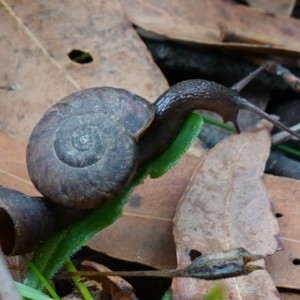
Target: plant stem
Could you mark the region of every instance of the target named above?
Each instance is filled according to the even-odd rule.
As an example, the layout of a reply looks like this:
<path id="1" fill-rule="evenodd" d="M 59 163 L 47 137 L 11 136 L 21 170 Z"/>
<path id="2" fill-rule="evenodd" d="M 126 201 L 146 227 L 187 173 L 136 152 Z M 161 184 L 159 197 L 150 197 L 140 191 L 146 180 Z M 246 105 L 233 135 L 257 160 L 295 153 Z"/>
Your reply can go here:
<path id="1" fill-rule="evenodd" d="M 88 289 L 84 283 L 79 282 L 81 278 L 79 275 L 72 275 L 71 277 L 78 290 L 80 291 L 82 295 L 85 300 L 93 300 L 93 299 Z M 74 265 L 71 261 L 72 260 L 67 260 L 65 264 L 66 268 L 69 272 L 77 272 L 77 271 Z"/>

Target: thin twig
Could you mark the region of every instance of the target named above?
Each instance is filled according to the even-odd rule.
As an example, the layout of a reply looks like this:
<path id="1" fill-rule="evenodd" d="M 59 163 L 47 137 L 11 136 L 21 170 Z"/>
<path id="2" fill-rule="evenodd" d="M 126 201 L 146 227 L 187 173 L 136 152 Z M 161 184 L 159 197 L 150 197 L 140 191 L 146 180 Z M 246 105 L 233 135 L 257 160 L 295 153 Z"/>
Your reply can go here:
<path id="1" fill-rule="evenodd" d="M 273 135 L 271 138 L 272 145 L 274 146 L 279 144 L 290 139 L 294 139 L 293 138 L 290 133 L 283 131 L 282 131 L 278 133 Z M 296 131 L 300 130 L 300 123 L 299 123 L 295 125 L 289 128 L 292 129 L 290 130 Z"/>

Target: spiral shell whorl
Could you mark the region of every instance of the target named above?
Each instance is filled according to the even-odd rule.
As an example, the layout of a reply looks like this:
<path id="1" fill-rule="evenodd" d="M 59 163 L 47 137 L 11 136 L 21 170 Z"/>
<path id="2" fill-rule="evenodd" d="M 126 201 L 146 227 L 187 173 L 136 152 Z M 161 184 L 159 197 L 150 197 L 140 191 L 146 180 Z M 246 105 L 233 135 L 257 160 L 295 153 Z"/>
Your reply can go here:
<path id="1" fill-rule="evenodd" d="M 102 202 L 110 199 L 120 193 L 133 176 L 136 168 L 137 148 L 136 141 L 152 120 L 154 112 L 149 103 L 143 99 L 124 90 L 109 88 L 96 88 L 75 93 L 63 99 L 46 112 L 33 131 L 27 149 L 27 161 L 29 174 L 35 186 L 47 198 L 65 206 L 84 209 L 92 208 Z"/>

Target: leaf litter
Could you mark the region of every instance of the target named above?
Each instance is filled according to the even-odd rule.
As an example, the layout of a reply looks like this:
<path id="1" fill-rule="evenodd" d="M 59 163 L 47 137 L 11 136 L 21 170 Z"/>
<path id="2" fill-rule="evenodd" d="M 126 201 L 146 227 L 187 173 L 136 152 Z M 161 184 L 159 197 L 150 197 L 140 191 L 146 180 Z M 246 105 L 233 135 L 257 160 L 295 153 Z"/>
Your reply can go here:
<path id="1" fill-rule="evenodd" d="M 52 105 L 67 95 L 80 89 L 101 86 L 113 86 L 127 89 L 149 100 L 153 101 L 169 87 L 166 80 L 159 69 L 154 63 L 147 49 L 136 33 L 127 19 L 120 1 L 90 1 L 88 6 L 84 1 L 65 1 L 62 6 L 60 1 L 47 1 L 31 2 L 26 4 L 18 1 L 0 0 L 0 17 L 3 25 L 0 31 L 0 43 L 2 51 L 2 61 L 6 63 L 1 66 L 0 81 L 0 86 L 17 85 L 15 90 L 0 89 L 1 104 L 0 117 L 0 129 L 4 132 L 26 142 L 31 131 L 43 113 Z M 81 50 L 91 54 L 93 61 L 86 64 L 80 64 L 70 59 L 69 55 L 72 50 Z"/>
<path id="2" fill-rule="evenodd" d="M 268 130 L 265 128 L 255 132 L 244 132 L 239 135 L 233 135 L 223 141 L 210 151 L 197 168 L 184 195 L 179 203 L 174 220 L 174 234 L 178 265 L 180 269 L 191 262 L 191 250 L 195 251 L 201 254 L 238 247 L 242 247 L 254 254 L 269 255 L 283 247 L 276 218 L 274 215 L 271 201 L 267 191 L 263 184 L 262 179 L 264 165 L 269 153 L 270 139 Z M 248 276 L 220 281 L 227 289 L 227 299 L 279 299 L 279 294 L 267 271 L 263 270 L 254 272 Z M 202 280 L 182 279 L 174 279 L 172 285 L 174 299 L 201 299 L 214 284 Z"/>
<path id="3" fill-rule="evenodd" d="M 21 3 L 10 1 L 1 1 L 0 14 L 4 25 L 13 31 L 3 30 L 0 34 L 5 56 L 2 60 L 6 62 L 5 76 L 1 78 L 1 85 L 14 85 L 18 88 L 14 90 L 4 89 L 0 91 L 2 99 L 6 99 L 0 125 L 3 131 L 25 140 L 34 124 L 45 109 L 65 95 L 79 88 L 107 84 L 122 86 L 131 90 L 139 89 L 135 79 L 129 79 L 124 83 L 123 72 L 134 74 L 147 62 L 146 73 L 149 74 L 149 68 L 154 70 L 154 76 L 149 80 L 153 83 L 153 79 L 157 77 L 157 81 L 162 83 L 153 94 L 148 93 L 154 89 L 146 81 L 143 86 L 144 90 L 138 93 L 152 100 L 167 87 L 165 80 L 153 63 L 147 51 L 128 25 L 126 18 L 123 24 L 130 42 L 132 33 L 135 39 L 134 53 L 139 52 L 142 57 L 138 64 L 140 68 L 130 69 L 133 63 L 123 69 L 116 69 L 112 72 L 108 72 L 109 67 L 105 68 L 103 72 L 96 70 L 93 62 L 91 68 L 79 66 L 69 60 L 66 54 L 74 47 L 90 50 L 90 43 L 87 48 L 78 41 L 86 40 L 82 27 L 78 29 L 79 37 L 68 27 L 63 30 L 69 34 L 62 39 L 58 32 L 52 32 L 47 36 L 47 22 L 43 23 L 39 16 L 48 13 L 52 10 L 42 5 L 37 8 L 37 4 L 28 5 L 25 10 Z M 2 161 L 9 163 L 1 165 L 1 184 L 9 187 L 13 187 L 25 193 L 36 194 L 35 190 L 28 181 L 28 177 L 22 155 L 18 153 L 12 155 L 6 149 L 3 157 L 8 157 Z M 106 46 L 102 49 L 96 47 L 100 57 L 105 58 L 101 63 L 108 62 L 115 57 L 128 58 L 128 54 L 132 58 L 130 52 L 123 56 L 122 46 L 127 44 L 128 40 L 112 46 Z M 283 286 L 294 286 L 295 278 L 292 284 L 283 280 L 285 272 L 274 280 Z M 297 258 L 298 252 L 290 253 L 284 257 L 285 263 L 290 263 L 293 257 Z M 25 149 L 25 145 L 20 146 L 18 142 L 13 141 L 8 149 Z M 61 43 L 70 36 L 76 36 L 68 46 L 62 48 Z M 102 56 L 109 51 L 107 49 L 119 51 L 122 53 L 113 53 L 107 57 Z M 281 179 L 277 179 L 276 185 L 279 190 L 282 186 Z M 144 79 L 146 75 L 138 73 L 138 80 Z M 4 135 L 0 139 L 6 142 L 9 138 Z M 297 194 L 297 180 L 293 186 Z M 51 41 L 52 36 L 57 34 L 58 38 Z M 267 267 L 272 266 L 272 262 L 267 261 Z M 283 214 L 288 216 L 292 208 Z M 107 7 L 103 6 L 100 8 L 105 12 Z M 159 208 L 150 213 L 155 215 Z M 153 189 L 153 195 L 160 198 Z M 171 226 L 164 233 L 169 234 Z M 119 9 L 117 16 L 122 15 Z M 90 51 L 94 59 L 94 51 Z M 11 10 L 8 14 L 7 5 Z M 47 49 L 50 40 L 51 47 Z M 253 151 L 253 157 L 258 152 Z M 80 8 L 86 7 L 80 4 Z M 55 48 L 59 44 L 60 49 Z M 281 228 L 285 237 L 285 231 Z M 102 1 L 99 6 L 104 5 Z M 285 273 L 289 270 L 287 266 Z M 108 8 L 112 9 L 113 4 Z M 276 255 L 284 252 L 277 252 Z M 92 11 L 94 6 L 90 6 Z M 293 24 L 294 20 L 288 24 Z M 36 41 L 32 38 L 36 36 Z M 47 44 L 47 48 L 42 47 Z M 41 75 L 46 77 L 41 79 Z M 244 233 L 244 228 L 240 229 Z M 58 12 L 57 16 L 62 13 Z"/>

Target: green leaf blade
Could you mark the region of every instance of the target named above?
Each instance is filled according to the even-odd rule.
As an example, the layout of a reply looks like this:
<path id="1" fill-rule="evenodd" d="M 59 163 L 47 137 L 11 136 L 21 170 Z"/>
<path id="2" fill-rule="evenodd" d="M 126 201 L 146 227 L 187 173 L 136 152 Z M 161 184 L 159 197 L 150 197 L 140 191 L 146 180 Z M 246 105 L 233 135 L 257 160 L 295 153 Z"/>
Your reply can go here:
<path id="1" fill-rule="evenodd" d="M 15 282 L 17 289 L 21 296 L 28 299 L 37 300 L 53 300 L 55 299 L 51 298 L 48 296 L 24 284 L 17 282 Z"/>
<path id="2" fill-rule="evenodd" d="M 161 155 L 153 161 L 149 167 L 148 172 L 151 178 L 156 178 L 160 177 L 177 164 L 181 158 L 190 147 L 195 140 L 199 134 L 203 124 L 203 121 L 199 114 L 193 112 L 188 118 L 182 128 L 180 132 L 170 147 Z"/>

